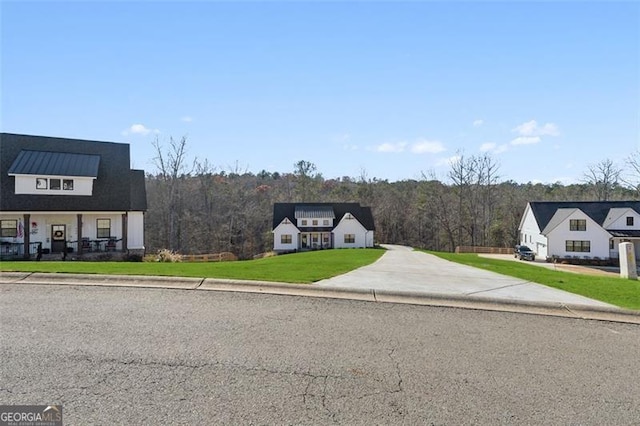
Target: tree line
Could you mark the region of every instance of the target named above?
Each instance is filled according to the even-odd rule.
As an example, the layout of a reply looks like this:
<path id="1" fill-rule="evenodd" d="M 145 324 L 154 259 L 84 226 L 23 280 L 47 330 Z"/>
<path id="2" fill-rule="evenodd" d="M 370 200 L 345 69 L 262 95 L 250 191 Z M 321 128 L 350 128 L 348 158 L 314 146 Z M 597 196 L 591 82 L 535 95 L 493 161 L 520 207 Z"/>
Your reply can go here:
<path id="1" fill-rule="evenodd" d="M 500 180 L 498 162 L 488 154 L 466 156 L 461 154 L 451 163 L 446 182 L 441 182 L 432 174 L 424 174 L 421 179 L 392 182 L 382 179 L 368 177 L 364 170 L 359 177 L 346 177 L 326 180 L 311 161 L 301 160 L 294 164 L 292 172 L 247 172 L 237 164 L 229 170 L 219 170 L 207 160 L 196 160 L 190 165 L 187 159 L 187 139 L 171 139 L 165 147 L 157 138 L 154 143 L 156 172 L 146 175 L 148 207 L 145 223 L 146 245 L 150 253 L 166 248 L 185 254 L 231 252 L 244 260 L 272 249 L 272 220 L 273 204 L 279 202 L 356 202 L 372 208 L 376 228 L 375 235 L 377 242 L 409 245 L 433 250 L 450 251 L 461 245 L 507 247 L 517 244 L 519 223 L 528 201 L 595 201 L 640 199 L 640 152 L 633 153 L 622 166 L 607 159 L 589 167 L 580 183 L 565 185 L 561 184 L 521 183 Z"/>

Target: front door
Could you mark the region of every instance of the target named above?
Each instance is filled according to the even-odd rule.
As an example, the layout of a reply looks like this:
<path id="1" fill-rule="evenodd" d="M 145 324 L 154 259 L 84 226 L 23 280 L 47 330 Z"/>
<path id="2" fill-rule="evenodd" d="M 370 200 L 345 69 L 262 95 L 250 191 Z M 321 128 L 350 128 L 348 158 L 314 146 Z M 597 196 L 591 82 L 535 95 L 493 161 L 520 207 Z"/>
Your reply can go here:
<path id="1" fill-rule="evenodd" d="M 51 253 L 63 253 L 65 249 L 66 231 L 66 225 L 51 225 Z"/>

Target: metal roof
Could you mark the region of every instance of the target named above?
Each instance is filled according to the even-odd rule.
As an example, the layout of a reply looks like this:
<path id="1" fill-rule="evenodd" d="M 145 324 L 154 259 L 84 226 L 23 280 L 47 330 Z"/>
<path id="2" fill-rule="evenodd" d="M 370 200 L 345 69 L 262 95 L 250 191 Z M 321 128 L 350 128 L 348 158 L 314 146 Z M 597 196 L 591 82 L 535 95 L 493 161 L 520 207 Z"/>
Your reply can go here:
<path id="1" fill-rule="evenodd" d="M 629 237 L 636 238 L 640 237 L 640 230 L 610 230 L 608 231 L 612 236 L 617 237 Z"/>
<path id="2" fill-rule="evenodd" d="M 335 218 L 335 214 L 332 206 L 323 205 L 299 205 L 295 207 L 295 211 L 294 215 L 296 219 L 301 218 Z"/>
<path id="3" fill-rule="evenodd" d="M 34 175 L 57 176 L 72 176 L 97 177 L 100 160 L 99 155 L 69 153 L 25 150 L 21 150 L 9 169 L 8 175 Z"/>

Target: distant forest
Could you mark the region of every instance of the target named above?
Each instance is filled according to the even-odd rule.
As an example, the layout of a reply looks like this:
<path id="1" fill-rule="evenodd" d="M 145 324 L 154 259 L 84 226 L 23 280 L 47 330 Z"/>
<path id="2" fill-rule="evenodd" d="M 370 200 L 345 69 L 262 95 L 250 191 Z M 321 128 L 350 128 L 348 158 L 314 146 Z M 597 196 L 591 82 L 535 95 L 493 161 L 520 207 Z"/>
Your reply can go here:
<path id="1" fill-rule="evenodd" d="M 605 159 L 585 170 L 582 183 L 572 185 L 531 183 L 519 183 L 501 180 L 499 165 L 491 155 L 461 156 L 450 165 L 446 183 L 428 175 L 419 180 L 406 180 L 394 182 L 368 177 L 363 170 L 362 176 L 326 180 L 311 161 L 302 160 L 292 165 L 293 171 L 284 173 L 262 171 L 256 174 L 241 170 L 219 171 L 206 160 L 187 163 L 187 139 L 171 139 L 165 147 L 157 139 L 154 143 L 156 172 L 146 174 L 148 209 L 145 222 L 146 244 L 149 254 L 165 248 L 185 254 L 232 252 L 242 260 L 272 250 L 272 220 L 273 204 L 277 202 L 356 202 L 372 208 L 376 227 L 375 238 L 377 243 L 403 244 L 432 250 L 451 251 L 460 245 L 510 247 L 517 243 L 519 223 L 528 201 L 592 201 L 640 199 L 640 152 L 631 153 L 626 162 L 619 165 Z"/>

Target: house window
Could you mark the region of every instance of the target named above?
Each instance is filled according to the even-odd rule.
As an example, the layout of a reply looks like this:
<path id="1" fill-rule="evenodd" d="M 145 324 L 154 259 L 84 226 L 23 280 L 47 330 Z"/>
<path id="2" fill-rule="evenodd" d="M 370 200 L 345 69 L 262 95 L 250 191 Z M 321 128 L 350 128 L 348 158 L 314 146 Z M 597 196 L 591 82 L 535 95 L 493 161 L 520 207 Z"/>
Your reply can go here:
<path id="1" fill-rule="evenodd" d="M 307 226 L 307 220 L 305 219 L 304 218 L 301 222 L 301 226 Z"/>
<path id="2" fill-rule="evenodd" d="M 584 219 L 571 219 L 570 222 L 570 231 L 586 231 L 586 220 Z"/>
<path id="3" fill-rule="evenodd" d="M 3 220 L 1 221 L 0 222 L 0 237 L 17 237 L 17 220 Z"/>
<path id="4" fill-rule="evenodd" d="M 612 250 L 614 249 L 614 240 L 612 239 L 610 239 L 609 249 Z"/>
<path id="5" fill-rule="evenodd" d="M 314 220 L 316 219 L 312 220 L 312 226 L 317 226 L 318 224 L 318 220 Z"/>
<path id="6" fill-rule="evenodd" d="M 97 238 L 109 238 L 111 235 L 111 219 L 97 219 Z"/>
<path id="7" fill-rule="evenodd" d="M 63 182 L 63 190 L 73 190 L 74 188 L 74 181 L 71 179 L 64 179 Z"/>
<path id="8" fill-rule="evenodd" d="M 630 216 L 631 217 L 626 217 L 626 222 L 627 226 L 633 226 L 634 224 L 634 217 Z"/>
<path id="9" fill-rule="evenodd" d="M 292 242 L 292 235 L 290 234 L 284 234 L 282 235 L 281 236 L 281 244 L 291 244 Z"/>
<path id="10" fill-rule="evenodd" d="M 569 252 L 590 252 L 590 241 L 583 241 L 567 240 L 566 243 L 566 251 Z"/>
<path id="11" fill-rule="evenodd" d="M 60 190 L 61 188 L 61 180 L 59 179 L 50 179 L 49 182 L 49 186 L 51 190 Z"/>
<path id="12" fill-rule="evenodd" d="M 36 189 L 40 189 L 44 190 L 48 189 L 48 180 L 45 178 L 37 178 L 36 181 Z"/>
<path id="13" fill-rule="evenodd" d="M 351 244 L 355 243 L 355 234 L 345 234 L 344 237 L 344 243 L 347 244 Z"/>
<path id="14" fill-rule="evenodd" d="M 325 234 L 327 233 L 323 234 L 323 244 L 328 245 L 329 243 L 329 234 Z"/>
<path id="15" fill-rule="evenodd" d="M 329 225 L 329 221 L 328 219 L 324 219 L 323 222 L 323 226 L 329 226 L 330 224 Z"/>

